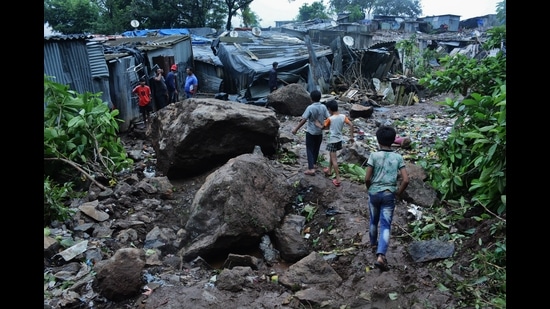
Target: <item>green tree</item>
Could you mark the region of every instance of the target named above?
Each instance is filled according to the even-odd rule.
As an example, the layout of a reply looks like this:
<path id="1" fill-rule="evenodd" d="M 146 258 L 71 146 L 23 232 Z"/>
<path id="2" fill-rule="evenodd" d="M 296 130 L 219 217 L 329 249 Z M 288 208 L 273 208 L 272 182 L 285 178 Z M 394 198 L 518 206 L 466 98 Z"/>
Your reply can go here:
<path id="1" fill-rule="evenodd" d="M 328 19 L 329 17 L 327 13 L 326 12 L 327 9 L 322 2 L 323 1 L 316 1 L 311 4 L 312 5 L 304 4 L 299 8 L 299 13 L 297 17 L 298 22 L 299 21 L 305 21 L 314 19 L 318 18 L 323 19 Z"/>
<path id="2" fill-rule="evenodd" d="M 66 34 L 94 33 L 96 29 L 96 23 L 99 18 L 99 8 L 95 2 L 87 0 L 44 0 L 44 23 L 48 22 L 52 29 L 61 33 Z"/>
<path id="3" fill-rule="evenodd" d="M 173 27 L 178 28 L 187 28 L 210 27 L 218 29 L 222 28 L 225 23 L 227 15 L 225 14 L 226 10 L 224 0 L 166 0 L 168 7 L 176 16 L 173 22 Z"/>
<path id="4" fill-rule="evenodd" d="M 222 1 L 218 0 L 217 1 L 213 1 L 206 13 L 206 24 L 203 26 L 211 27 L 217 29 L 222 29 L 226 22 L 225 5 Z"/>
<path id="5" fill-rule="evenodd" d="M 226 25 L 225 28 L 227 30 L 231 30 L 232 26 L 232 17 L 236 16 L 238 13 L 238 11 L 249 6 L 253 1 L 254 0 L 224 0 L 226 5 L 227 19 Z"/>
<path id="6" fill-rule="evenodd" d="M 497 9 L 496 7 L 497 16 L 497 20 L 502 24 L 500 25 L 505 25 L 506 23 L 506 0 L 504 0 L 502 1 L 497 3 Z"/>
<path id="7" fill-rule="evenodd" d="M 377 0 L 329 0 L 330 9 L 331 7 L 335 12 L 339 13 L 344 12 L 350 13 L 350 21 L 357 21 L 365 18 L 365 16 L 371 13 L 376 1 Z"/>
<path id="8" fill-rule="evenodd" d="M 131 29 L 130 22 L 131 20 L 135 19 L 134 13 L 132 9 L 133 0 L 95 0 L 100 10 L 100 16 L 98 21 L 95 26 L 96 33 L 107 34 L 118 34 Z"/>
<path id="9" fill-rule="evenodd" d="M 170 8 L 176 15 L 173 27 L 182 28 L 208 27 L 221 28 L 224 24 L 226 15 L 224 13 L 224 2 L 220 0 L 167 0 Z"/>
<path id="10" fill-rule="evenodd" d="M 416 17 L 423 13 L 420 4 L 420 0 L 376 0 L 374 7 L 373 13 L 377 15 L 401 16 L 412 17 Z"/>
<path id="11" fill-rule="evenodd" d="M 226 0 L 95 0 L 88 1 L 79 0 L 44 0 L 44 22 L 48 22 L 53 30 L 65 33 L 92 33 L 113 34 L 131 30 L 130 21 L 134 19 L 140 22 L 140 29 L 179 28 L 210 27 L 221 29 L 227 22 L 228 2 L 233 5 L 232 10 L 234 16 L 243 4 L 250 4 L 253 0 L 230 1 Z"/>
<path id="12" fill-rule="evenodd" d="M 351 13 L 350 18 L 354 21 L 362 19 L 357 12 L 359 10 L 364 14 L 368 15 L 372 14 L 383 15 L 389 15 L 413 17 L 419 16 L 422 12 L 420 4 L 420 0 L 329 0 L 330 6 L 335 12 L 347 12 Z"/>
<path id="13" fill-rule="evenodd" d="M 181 1 L 169 0 L 133 0 L 130 9 L 134 18 L 140 22 L 143 28 L 153 29 L 170 28 L 176 28 L 181 26 L 181 21 L 182 13 L 179 9 L 184 9 L 180 5 Z M 185 7 L 188 9 L 192 7 Z"/>
<path id="14" fill-rule="evenodd" d="M 352 6 L 348 7 L 349 15 L 349 21 L 352 22 L 358 21 L 362 20 L 366 18 L 366 14 L 365 14 L 363 9 L 359 6 L 357 5 Z"/>
<path id="15" fill-rule="evenodd" d="M 261 21 L 261 20 L 248 6 L 242 9 L 241 10 L 241 15 L 244 27 L 257 26 Z"/>

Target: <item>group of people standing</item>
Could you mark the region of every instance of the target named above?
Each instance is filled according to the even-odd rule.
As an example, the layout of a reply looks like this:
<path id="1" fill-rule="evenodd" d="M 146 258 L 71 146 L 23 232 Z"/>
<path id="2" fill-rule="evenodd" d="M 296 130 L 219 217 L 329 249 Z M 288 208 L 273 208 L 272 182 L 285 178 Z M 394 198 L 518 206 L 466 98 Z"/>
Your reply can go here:
<path id="1" fill-rule="evenodd" d="M 177 75 L 177 65 L 173 64 L 164 78 L 164 70 L 160 68 L 156 68 L 155 76 L 151 80 L 151 87 L 146 84 L 145 78 L 140 78 L 140 84 L 133 88 L 132 92 L 138 96 L 138 104 L 142 117 L 145 122 L 148 122 L 150 113 L 153 112 L 153 105 L 151 102 L 152 95 L 154 99 L 155 111 L 157 111 L 165 107 L 169 104 L 179 101 L 179 97 Z M 196 92 L 198 88 L 198 80 L 192 67 L 186 67 L 186 77 L 185 81 L 182 85 L 182 89 L 185 94 L 185 98 L 191 98 Z"/>
<path id="2" fill-rule="evenodd" d="M 409 180 L 403 157 L 392 150 L 392 145 L 399 145 L 404 146 L 406 140 L 410 145 L 410 139 L 399 137 L 393 127 L 384 125 L 377 128 L 376 135 L 378 146 L 378 151 L 371 153 L 366 163 L 365 178 L 365 183 L 368 194 L 368 203 L 370 218 L 369 235 L 371 250 L 377 256 L 374 266 L 382 271 L 388 271 L 389 267 L 386 257 L 386 253 L 389 246 L 390 232 L 396 201 L 400 199 L 402 194 L 408 185 Z M 341 183 L 337 158 L 337 151 L 342 149 L 344 141 L 343 132 L 344 125 L 348 125 L 350 129 L 350 135 L 349 142 L 354 143 L 354 129 L 353 122 L 345 115 L 338 113 L 338 103 L 333 99 L 324 104 L 320 103 L 321 91 L 313 90 L 310 94 L 312 103 L 306 107 L 299 122 L 291 133 L 295 134 L 306 123 L 305 141 L 308 169 L 304 171 L 304 175 L 315 176 L 320 149 L 323 139 L 323 130 L 328 130 L 329 134 L 326 149 L 329 153 L 329 166 L 323 169 L 325 176 L 335 176 L 332 182 L 336 187 L 340 187 Z"/>

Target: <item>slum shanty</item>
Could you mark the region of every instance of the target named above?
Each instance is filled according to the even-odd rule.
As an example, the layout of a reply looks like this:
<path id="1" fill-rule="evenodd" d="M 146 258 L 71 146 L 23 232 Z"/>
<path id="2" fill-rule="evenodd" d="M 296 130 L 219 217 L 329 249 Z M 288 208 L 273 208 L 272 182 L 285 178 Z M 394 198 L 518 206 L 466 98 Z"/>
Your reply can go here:
<path id="1" fill-rule="evenodd" d="M 312 20 L 304 22 L 286 22 L 272 28 L 236 28 L 230 31 L 218 31 L 210 28 L 138 30 L 128 31 L 116 36 L 92 35 L 53 35 L 44 37 L 44 74 L 78 92 L 101 92 L 102 98 L 110 107 L 118 109 L 122 121 L 119 129 L 122 133 L 140 118 L 136 97 L 130 92 L 142 77 L 149 81 L 158 67 L 169 73 L 171 66 L 176 64 L 178 88 L 185 79 L 187 67 L 193 67 L 199 82 L 197 97 L 210 97 L 247 104 L 266 105 L 266 98 L 269 93 L 268 74 L 273 62 L 278 62 L 278 83 L 282 86 L 296 83 L 303 85 L 307 91 L 318 89 L 325 93 L 336 93 L 349 102 L 370 106 L 374 104 L 388 103 L 402 105 L 412 104 L 424 95 L 424 91 L 406 69 L 407 55 L 396 48 L 396 43 L 414 37 L 421 49 L 428 48 L 451 54 L 459 53 L 478 58 L 485 31 L 495 23 L 495 15 L 488 15 L 461 22 L 459 16 L 451 15 L 433 16 L 409 21 L 393 16 L 376 16 L 367 24 L 348 23 L 344 13 L 336 20 Z M 435 58 L 429 65 L 438 67 Z"/>

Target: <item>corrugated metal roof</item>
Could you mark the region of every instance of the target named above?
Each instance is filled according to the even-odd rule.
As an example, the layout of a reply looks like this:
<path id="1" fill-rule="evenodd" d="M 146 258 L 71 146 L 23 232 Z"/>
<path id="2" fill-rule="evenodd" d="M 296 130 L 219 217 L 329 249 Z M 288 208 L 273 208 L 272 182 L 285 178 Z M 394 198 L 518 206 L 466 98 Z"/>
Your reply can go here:
<path id="1" fill-rule="evenodd" d="M 111 46 L 132 45 L 138 48 L 142 49 L 146 49 L 157 48 L 160 46 L 169 46 L 185 40 L 189 38 L 189 35 L 172 35 L 168 36 L 161 36 L 139 37 L 129 37 L 117 38 L 113 40 L 109 40 L 104 42 L 105 45 Z"/>
<path id="2" fill-rule="evenodd" d="M 230 90 L 241 94 L 243 90 L 248 91 L 251 99 L 257 96 L 265 96 L 263 89 L 268 91 L 267 80 L 273 62 L 278 62 L 278 70 L 281 78 L 287 73 L 293 73 L 287 76 L 309 76 L 310 53 L 308 46 L 312 46 L 312 51 L 317 59 L 332 55 L 332 51 L 329 46 L 321 45 L 310 42 L 308 43 L 298 38 L 285 35 L 279 32 L 267 31 L 262 30 L 260 34 L 255 34 L 251 31 L 240 31 L 224 32 L 213 44 L 216 54 L 223 64 L 226 82 L 235 88 Z"/>
<path id="3" fill-rule="evenodd" d="M 93 37 L 92 35 L 82 34 L 70 34 L 68 35 L 56 35 L 44 36 L 44 40 L 47 41 L 53 40 L 62 41 L 75 40 L 79 40 L 92 39 Z"/>
<path id="4" fill-rule="evenodd" d="M 105 59 L 108 61 L 131 55 L 136 51 L 146 52 L 156 50 L 160 48 L 171 48 L 178 43 L 189 39 L 190 35 L 171 35 L 169 36 L 134 37 L 122 37 L 108 40 L 103 42 L 103 46 L 112 49 L 105 53 Z"/>
<path id="5" fill-rule="evenodd" d="M 90 65 L 88 57 L 88 49 L 84 40 L 74 38 L 72 39 L 64 39 L 60 42 L 49 41 L 44 44 L 44 72 L 50 76 L 55 76 L 55 81 L 62 84 L 70 85 L 72 89 L 81 92 L 89 91 L 93 89 L 93 83 L 91 77 Z"/>
<path id="6" fill-rule="evenodd" d="M 92 78 L 101 77 L 109 77 L 109 72 L 106 61 L 102 44 L 95 42 L 87 42 L 88 55 L 88 59 L 90 64 L 91 74 Z"/>
<path id="7" fill-rule="evenodd" d="M 255 36 L 249 31 L 238 31 L 238 37 L 220 37 L 220 42 L 234 59 L 240 58 L 239 62 L 243 64 L 246 63 L 249 67 L 258 72 L 265 73 L 269 71 L 273 62 L 278 61 L 280 70 L 289 63 L 297 62 L 300 59 L 307 59 L 309 56 L 308 48 L 304 41 L 295 37 L 285 35 L 279 32 L 267 31 L 262 31 L 261 36 Z M 332 51 L 329 46 L 313 44 L 314 51 L 318 57 L 329 55 Z"/>

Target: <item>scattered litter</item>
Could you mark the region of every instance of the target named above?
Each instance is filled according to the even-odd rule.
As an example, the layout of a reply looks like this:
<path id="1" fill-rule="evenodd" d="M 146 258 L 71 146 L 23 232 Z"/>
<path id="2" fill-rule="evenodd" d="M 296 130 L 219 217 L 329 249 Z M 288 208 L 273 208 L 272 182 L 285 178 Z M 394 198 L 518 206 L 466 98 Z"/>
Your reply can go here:
<path id="1" fill-rule="evenodd" d="M 421 220 L 422 216 L 422 212 L 419 206 L 418 206 L 414 204 L 409 204 L 407 212 L 413 215 L 411 216 L 414 216 L 414 219 L 419 220 Z"/>
<path id="2" fill-rule="evenodd" d="M 156 174 L 154 166 L 147 166 L 144 171 L 143 173 L 146 178 L 151 178 L 155 176 Z"/>
<path id="3" fill-rule="evenodd" d="M 66 261 L 70 261 L 71 260 L 78 255 L 86 251 L 88 242 L 89 241 L 85 240 L 57 254 L 60 256 Z"/>

